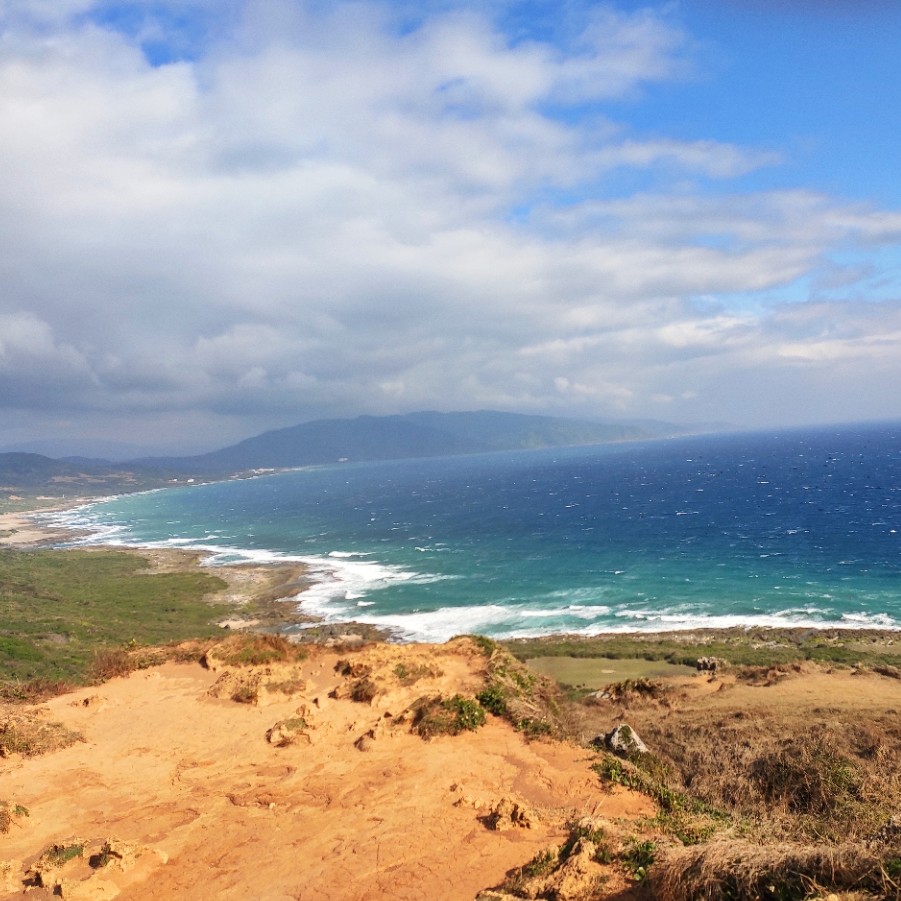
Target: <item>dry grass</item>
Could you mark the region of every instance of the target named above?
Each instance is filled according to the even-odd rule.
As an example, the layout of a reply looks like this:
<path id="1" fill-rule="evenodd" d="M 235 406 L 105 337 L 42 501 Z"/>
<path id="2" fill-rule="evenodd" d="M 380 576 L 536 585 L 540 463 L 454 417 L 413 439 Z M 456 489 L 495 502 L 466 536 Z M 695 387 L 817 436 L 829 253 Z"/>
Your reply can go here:
<path id="1" fill-rule="evenodd" d="M 69 729 L 59 723 L 43 720 L 39 715 L 32 713 L 7 713 L 0 720 L 0 757 L 4 758 L 14 755 L 29 757 L 36 756 L 66 747 L 81 739 L 80 734 Z"/>
<path id="2" fill-rule="evenodd" d="M 88 670 L 88 679 L 95 684 L 100 684 L 121 676 L 125 676 L 138 669 L 141 665 L 136 656 L 125 648 L 108 648 L 95 651 L 91 664 Z"/>
<path id="3" fill-rule="evenodd" d="M 76 688 L 72 683 L 62 680 L 41 678 L 25 681 L 0 681 L 0 703 L 25 704 L 41 703 L 51 698 L 58 696 Z"/>
<path id="4" fill-rule="evenodd" d="M 280 635 L 270 634 L 240 633 L 232 636 L 212 646 L 205 652 L 204 659 L 207 663 L 236 667 L 265 665 L 278 662 L 295 662 L 305 658 L 306 652 Z"/>
<path id="5" fill-rule="evenodd" d="M 11 804 L 5 801 L 0 801 L 0 834 L 5 834 L 9 832 L 12 826 L 17 823 L 19 819 L 30 816 L 28 809 L 21 805 L 17 804 Z"/>
<path id="6" fill-rule="evenodd" d="M 640 734 L 666 762 L 671 786 L 712 807 L 726 811 L 749 832 L 790 841 L 837 842 L 868 839 L 901 805 L 901 728 L 893 715 L 871 719 L 864 725 L 825 717 L 813 726 L 802 717 L 792 720 L 746 715 L 739 711 L 727 717 L 702 715 L 666 718 L 650 717 L 639 723 Z"/>
<path id="7" fill-rule="evenodd" d="M 656 898 L 668 901 L 798 901 L 821 894 L 824 890 L 862 892 L 884 899 L 901 898 L 901 861 L 896 852 L 878 852 L 861 844 L 760 846 L 744 841 L 728 841 L 687 848 L 671 848 L 659 857 L 650 869 L 648 887 Z"/>

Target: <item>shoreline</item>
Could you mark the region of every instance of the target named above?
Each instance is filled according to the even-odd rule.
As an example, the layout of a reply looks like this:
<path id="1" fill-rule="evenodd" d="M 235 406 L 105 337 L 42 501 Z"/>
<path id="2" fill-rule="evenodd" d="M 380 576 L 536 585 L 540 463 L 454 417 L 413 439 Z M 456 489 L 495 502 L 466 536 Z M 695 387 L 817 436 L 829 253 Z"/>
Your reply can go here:
<path id="1" fill-rule="evenodd" d="M 195 548 L 156 547 L 147 545 L 98 544 L 59 548 L 65 551 L 117 551 L 146 559 L 156 572 L 183 572 L 197 569 L 220 577 L 228 586 L 214 598 L 234 607 L 234 615 L 216 623 L 225 630 L 271 632 L 287 635 L 293 641 L 326 641 L 347 642 L 398 639 L 393 631 L 365 623 L 342 621 L 329 622 L 322 617 L 300 610 L 302 592 L 314 584 L 307 565 L 296 561 L 242 562 L 218 566 L 205 566 L 203 561 L 213 556 L 212 552 Z M 0 513 L 0 546 L 22 551 L 53 548 L 91 533 L 85 530 L 50 525 L 36 520 L 41 514 L 67 511 L 98 500 L 94 498 L 80 498 L 35 509 Z"/>
<path id="2" fill-rule="evenodd" d="M 301 610 L 303 592 L 316 584 L 308 565 L 297 561 L 241 562 L 210 566 L 202 562 L 215 554 L 202 548 L 99 544 L 60 548 L 67 551 L 118 551 L 146 559 L 156 572 L 188 572 L 197 570 L 218 576 L 228 584 L 214 599 L 234 608 L 234 614 L 215 623 L 225 630 L 278 633 L 295 642 L 322 642 L 355 643 L 371 641 L 420 644 L 423 639 L 405 638 L 400 631 L 350 619 L 332 620 Z M 773 626 L 752 624 L 719 627 L 691 626 L 665 630 L 610 631 L 587 634 L 560 631 L 537 636 L 497 638 L 525 659 L 541 657 L 660 660 L 695 647 L 749 647 L 762 653 L 834 645 L 863 648 L 869 645 L 895 649 L 901 659 L 901 629 L 864 627 L 829 623 L 821 626 Z M 46 506 L 0 513 L 0 546 L 20 550 L 51 548 L 91 532 L 44 523 L 36 519 L 43 514 L 66 512 L 101 498 L 52 499 Z M 603 644 L 608 653 L 599 653 Z M 437 646 L 445 642 L 425 642 Z M 620 644 L 630 649 L 624 654 Z"/>

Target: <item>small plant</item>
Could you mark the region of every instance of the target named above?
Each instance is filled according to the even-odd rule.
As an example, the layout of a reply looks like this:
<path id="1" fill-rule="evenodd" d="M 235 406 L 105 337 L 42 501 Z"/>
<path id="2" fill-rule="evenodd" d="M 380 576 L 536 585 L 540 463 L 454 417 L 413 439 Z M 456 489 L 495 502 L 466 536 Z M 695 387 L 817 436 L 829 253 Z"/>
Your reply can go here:
<path id="1" fill-rule="evenodd" d="M 298 739 L 306 730 L 308 725 L 306 721 L 303 717 L 293 717 L 278 722 L 271 728 L 267 731 L 266 736 L 269 743 L 277 747 L 286 747 L 294 744 Z"/>
<path id="2" fill-rule="evenodd" d="M 477 700 L 485 710 L 497 716 L 505 716 L 508 711 L 506 695 L 502 689 L 496 685 L 491 685 L 476 695 Z"/>
<path id="3" fill-rule="evenodd" d="M 298 659 L 298 650 L 282 636 L 273 634 L 237 635 L 223 642 L 213 650 L 219 654 L 224 665 L 233 666 L 257 666 Z"/>
<path id="4" fill-rule="evenodd" d="M 456 735 L 463 731 L 474 730 L 483 725 L 486 718 L 485 712 L 477 700 L 457 695 L 447 699 L 435 698 L 420 699 L 414 706 L 414 717 L 413 728 L 422 738 L 427 739 L 443 734 Z"/>
<path id="5" fill-rule="evenodd" d="M 527 738 L 533 738 L 546 737 L 551 735 L 553 731 L 551 724 L 543 720 L 537 719 L 530 717 L 523 717 L 515 722 L 515 727 L 518 731 L 523 733 Z"/>
<path id="6" fill-rule="evenodd" d="M 104 842 L 99 851 L 89 857 L 89 865 L 94 869 L 100 869 L 104 868 L 110 864 L 114 858 L 109 842 Z"/>
<path id="7" fill-rule="evenodd" d="M 550 848 L 540 852 L 530 861 L 522 867 L 522 873 L 524 877 L 531 878 L 547 875 L 559 864 L 559 858 L 556 849 Z"/>
<path id="8" fill-rule="evenodd" d="M 74 858 L 83 856 L 85 845 L 84 841 L 68 844 L 51 844 L 41 855 L 40 861 L 49 867 L 58 868 Z"/>
<path id="9" fill-rule="evenodd" d="M 590 842 L 597 848 L 592 858 L 598 863 L 607 864 L 612 862 L 615 855 L 608 842 L 606 834 L 603 828 L 591 826 L 585 823 L 579 823 L 571 827 L 569 836 L 559 852 L 560 859 L 565 861 L 570 857 L 577 844 L 583 840 Z"/>
<path id="10" fill-rule="evenodd" d="M 393 672 L 402 685 L 409 686 L 424 678 L 434 677 L 441 675 L 441 671 L 422 664 L 412 667 L 410 667 L 403 663 L 398 663 L 394 668 Z"/>
<path id="11" fill-rule="evenodd" d="M 649 868 L 654 862 L 657 852 L 657 846 L 655 842 L 648 840 L 641 841 L 633 838 L 628 844 L 622 853 L 620 859 L 628 873 L 639 881 L 645 880 Z"/>
<path id="12" fill-rule="evenodd" d="M 350 696 L 353 701 L 360 703 L 371 703 L 378 693 L 378 688 L 376 684 L 368 678 L 364 677 L 355 681 L 352 685 L 350 691 Z"/>
<path id="13" fill-rule="evenodd" d="M 28 809 L 23 806 L 18 804 L 12 805 L 4 801 L 0 801 L 0 834 L 5 834 L 9 832 L 12 825 L 19 819 L 30 815 Z"/>
<path id="14" fill-rule="evenodd" d="M 259 684 L 254 679 L 237 683 L 233 689 L 230 696 L 232 701 L 245 704 L 256 704 L 259 698 Z"/>

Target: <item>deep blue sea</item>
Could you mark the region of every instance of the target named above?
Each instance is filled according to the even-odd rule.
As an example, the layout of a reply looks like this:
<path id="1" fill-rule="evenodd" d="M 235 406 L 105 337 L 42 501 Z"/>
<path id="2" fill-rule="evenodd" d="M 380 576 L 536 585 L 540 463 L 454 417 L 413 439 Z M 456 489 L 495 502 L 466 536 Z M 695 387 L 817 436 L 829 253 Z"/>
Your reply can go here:
<path id="1" fill-rule="evenodd" d="M 901 424 L 771 433 L 706 436 L 640 443 L 359 464 L 345 463 L 238 481 L 169 489 L 117 497 L 64 514 L 67 525 L 93 530 L 92 542 L 195 547 L 212 551 L 211 566 L 240 561 L 307 561 L 317 584 L 297 598 L 302 610 L 330 620 L 357 619 L 396 629 L 402 637 L 438 642 L 462 631 L 507 636 L 755 625 L 901 628 Z"/>

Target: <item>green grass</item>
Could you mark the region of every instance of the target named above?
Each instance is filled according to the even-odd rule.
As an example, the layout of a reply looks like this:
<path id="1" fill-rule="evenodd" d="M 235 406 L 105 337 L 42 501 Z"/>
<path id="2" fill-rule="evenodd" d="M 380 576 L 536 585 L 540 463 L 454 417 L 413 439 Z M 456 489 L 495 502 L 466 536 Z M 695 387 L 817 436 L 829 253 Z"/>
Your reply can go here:
<path id="1" fill-rule="evenodd" d="M 218 634 L 214 621 L 230 611 L 226 605 L 208 603 L 203 597 L 224 587 L 222 580 L 201 572 L 151 573 L 147 561 L 135 555 L 119 551 L 27 550 L 0 549 L 0 682 L 15 684 L 41 680 L 86 684 L 96 652 L 113 647 L 157 645 Z"/>
<path id="2" fill-rule="evenodd" d="M 555 656 L 531 657 L 527 661 L 530 668 L 551 678 L 563 685 L 593 689 L 600 689 L 612 683 L 619 683 L 629 680 L 653 679 L 676 675 L 692 675 L 696 668 L 662 661 L 649 661 L 642 659 L 579 658 Z"/>
<path id="3" fill-rule="evenodd" d="M 520 660 L 556 657 L 587 659 L 663 661 L 669 664 L 693 666 L 699 657 L 715 656 L 734 665 L 753 666 L 769 666 L 809 660 L 826 664 L 853 665 L 898 664 L 901 656 L 901 643 L 895 635 L 874 630 L 755 629 L 697 630 L 681 633 L 657 633 L 601 636 L 589 638 L 564 636 L 506 641 L 503 645 Z"/>

